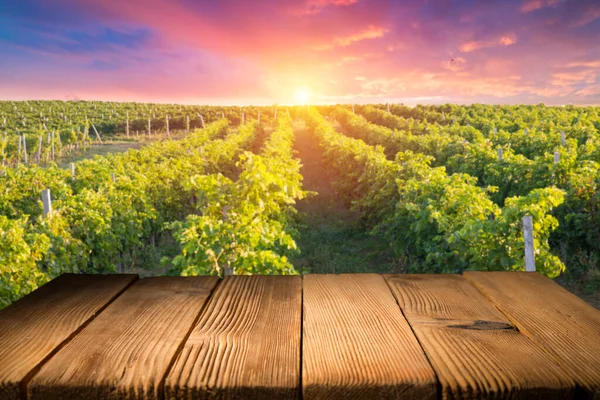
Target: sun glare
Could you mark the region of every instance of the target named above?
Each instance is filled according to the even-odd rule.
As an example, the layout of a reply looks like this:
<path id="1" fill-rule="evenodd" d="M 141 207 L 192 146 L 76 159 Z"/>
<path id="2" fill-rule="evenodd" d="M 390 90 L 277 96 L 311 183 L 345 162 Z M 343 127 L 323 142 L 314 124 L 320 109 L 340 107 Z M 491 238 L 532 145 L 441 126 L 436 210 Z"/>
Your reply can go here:
<path id="1" fill-rule="evenodd" d="M 311 97 L 311 90 L 307 87 L 300 87 L 295 90 L 294 94 L 294 98 L 297 105 L 307 105 Z"/>

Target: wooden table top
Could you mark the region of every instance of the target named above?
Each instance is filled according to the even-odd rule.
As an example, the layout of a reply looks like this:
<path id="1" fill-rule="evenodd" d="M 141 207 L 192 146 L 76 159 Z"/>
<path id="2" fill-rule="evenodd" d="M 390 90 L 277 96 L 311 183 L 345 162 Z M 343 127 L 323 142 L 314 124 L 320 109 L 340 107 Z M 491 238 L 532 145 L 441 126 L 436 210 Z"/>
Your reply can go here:
<path id="1" fill-rule="evenodd" d="M 0 399 L 189 398 L 349 399 L 557 398 L 600 398 L 600 312 L 540 274 L 523 272 L 467 272 L 462 275 L 388 275 L 366 274 L 288 276 L 227 276 L 223 281 L 215 277 L 159 277 L 139 279 L 134 275 L 63 275 L 0 312 Z"/>

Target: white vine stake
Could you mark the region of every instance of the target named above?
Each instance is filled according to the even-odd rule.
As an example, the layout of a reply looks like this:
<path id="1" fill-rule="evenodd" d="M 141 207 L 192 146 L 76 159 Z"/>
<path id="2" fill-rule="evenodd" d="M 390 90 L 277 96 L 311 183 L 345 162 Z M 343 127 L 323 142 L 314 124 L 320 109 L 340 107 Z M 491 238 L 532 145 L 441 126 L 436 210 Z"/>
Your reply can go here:
<path id="1" fill-rule="evenodd" d="M 498 160 L 501 161 L 503 160 L 503 150 L 500 146 L 498 149 Z"/>
<path id="2" fill-rule="evenodd" d="M 169 115 L 166 115 L 166 131 L 168 136 L 170 137 L 169 122 Z"/>
<path id="3" fill-rule="evenodd" d="M 22 136 L 23 145 L 24 157 L 24 162 L 27 166 L 28 162 L 28 157 L 27 153 L 26 138 L 24 133 Z"/>
<path id="4" fill-rule="evenodd" d="M 523 224 L 524 245 L 525 249 L 525 270 L 529 272 L 536 272 L 535 262 L 534 247 L 533 228 L 532 216 L 527 215 L 522 218 Z"/>
<path id="5" fill-rule="evenodd" d="M 73 179 L 75 176 L 75 165 L 72 161 L 70 164 L 70 168 Z"/>
<path id="6" fill-rule="evenodd" d="M 93 129 L 94 129 L 97 139 L 102 143 L 102 140 L 95 126 L 93 125 L 95 124 L 91 124 Z"/>
<path id="7" fill-rule="evenodd" d="M 43 212 L 43 215 L 46 216 L 52 212 L 52 204 L 50 190 L 46 189 L 42 191 Z"/>
<path id="8" fill-rule="evenodd" d="M 37 159 L 37 163 L 40 164 L 41 160 L 41 155 L 43 139 L 43 135 L 40 135 L 39 140 L 38 148 Z"/>
<path id="9" fill-rule="evenodd" d="M 554 164 L 558 164 L 560 161 L 560 152 L 556 151 L 555 153 L 554 151 Z"/>

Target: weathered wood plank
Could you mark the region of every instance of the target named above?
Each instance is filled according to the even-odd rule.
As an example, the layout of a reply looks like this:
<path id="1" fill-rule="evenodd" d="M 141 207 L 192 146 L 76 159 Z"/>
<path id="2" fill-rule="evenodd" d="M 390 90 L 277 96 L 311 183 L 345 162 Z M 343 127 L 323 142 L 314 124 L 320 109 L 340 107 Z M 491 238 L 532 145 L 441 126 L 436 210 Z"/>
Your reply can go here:
<path id="1" fill-rule="evenodd" d="M 559 363 L 561 367 L 584 391 L 583 395 L 600 397 L 600 312 L 543 275 L 531 272 L 465 272 L 465 277 L 469 280 L 526 335 L 548 351 Z"/>
<path id="2" fill-rule="evenodd" d="M 15 303 L 0 311 L 0 399 L 20 399 L 19 386 L 25 380 L 66 341 L 132 283 L 138 277 L 134 275 L 83 275 L 65 274 L 53 280 Z"/>
<path id="3" fill-rule="evenodd" d="M 465 398 L 529 398 L 560 399 L 573 397 L 575 384 L 560 368 L 556 362 L 531 340 L 517 331 L 503 315 L 461 275 L 385 275 L 387 280 L 404 314 L 424 349 L 439 379 L 444 399 Z"/>
<path id="4" fill-rule="evenodd" d="M 28 385 L 28 394 L 30 399 L 100 398 L 125 398 L 156 399 L 161 397 L 163 380 L 178 351 L 192 328 L 208 298 L 218 281 L 218 277 L 156 277 L 139 280 L 132 286 L 40 369 Z"/>
<path id="5" fill-rule="evenodd" d="M 304 277 L 304 296 L 302 373 L 303 399 L 338 398 L 365 399 L 391 399 L 396 398 L 419 399 L 436 399 L 436 376 L 383 278 L 374 274 L 357 274 L 353 275 L 308 275 Z"/>
<path id="6" fill-rule="evenodd" d="M 300 347 L 302 300 L 302 279 L 297 276 L 227 276 L 212 297 L 174 365 L 165 383 L 166 398 L 196 398 L 287 399 L 298 398 L 300 394 Z"/>

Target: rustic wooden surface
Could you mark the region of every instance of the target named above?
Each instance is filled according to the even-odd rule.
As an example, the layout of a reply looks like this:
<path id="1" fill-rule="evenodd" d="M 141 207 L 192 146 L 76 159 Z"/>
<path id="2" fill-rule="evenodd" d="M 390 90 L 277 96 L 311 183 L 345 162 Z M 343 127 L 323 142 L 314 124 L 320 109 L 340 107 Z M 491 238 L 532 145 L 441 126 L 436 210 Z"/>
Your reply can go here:
<path id="1" fill-rule="evenodd" d="M 53 354 L 63 343 L 69 339 L 104 307 L 137 278 L 137 275 L 115 275 L 109 276 L 65 274 L 43 286 L 0 312 L 0 399 L 19 399 L 19 385 L 33 375 L 39 366 Z"/>
<path id="2" fill-rule="evenodd" d="M 167 398 L 207 398 L 213 396 L 220 398 L 259 399 L 293 399 L 298 397 L 300 381 L 300 350 L 302 295 L 302 279 L 298 276 L 227 276 L 213 295 L 202 317 L 188 339 L 165 384 Z"/>
<path id="3" fill-rule="evenodd" d="M 517 331 L 512 324 L 461 275 L 387 275 L 386 278 L 403 312 L 425 351 L 441 383 L 442 399 L 460 398 L 466 394 L 472 398 L 494 398 L 500 395 L 512 398 L 529 398 L 560 399 L 573 397 L 575 384 L 546 353 L 528 338 Z"/>
<path id="4" fill-rule="evenodd" d="M 31 399 L 108 398 L 133 398 L 156 399 L 161 398 L 163 379 L 169 367 L 218 281 L 217 277 L 154 277 L 140 280 L 104 310 L 102 314 L 92 322 L 45 364 L 28 385 L 28 394 Z"/>
<path id="5" fill-rule="evenodd" d="M 588 395 L 600 398 L 600 312 L 552 281 L 537 273 L 503 272 L 469 272 L 464 275 L 469 280 L 526 335 L 547 351 L 558 361 L 560 365 Z"/>
<path id="6" fill-rule="evenodd" d="M 600 312 L 537 273 L 469 272 L 462 275 L 307 275 L 303 277 L 231 276 L 220 282 L 217 277 L 162 277 L 137 280 L 133 275 L 102 276 L 68 275 L 58 278 L 0 312 L 0 399 L 173 399 L 178 398 L 357 399 L 595 398 L 600 399 Z"/>
<path id="7" fill-rule="evenodd" d="M 436 382 L 434 373 L 384 280 L 380 275 L 370 274 L 351 275 L 308 275 L 304 277 L 304 302 L 302 353 L 303 369 L 302 373 L 303 399 L 340 398 L 365 399 L 391 399 L 395 398 L 436 399 Z"/>

